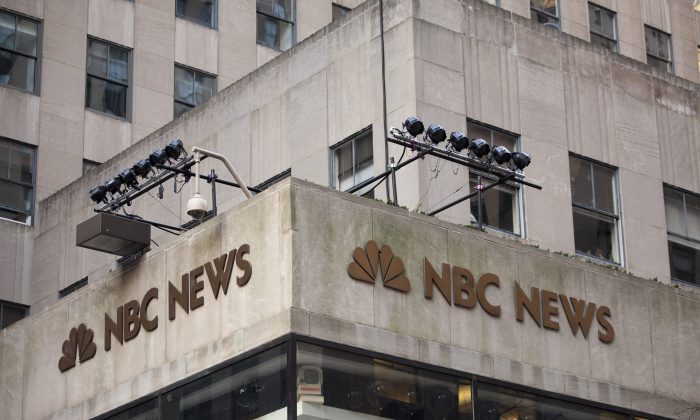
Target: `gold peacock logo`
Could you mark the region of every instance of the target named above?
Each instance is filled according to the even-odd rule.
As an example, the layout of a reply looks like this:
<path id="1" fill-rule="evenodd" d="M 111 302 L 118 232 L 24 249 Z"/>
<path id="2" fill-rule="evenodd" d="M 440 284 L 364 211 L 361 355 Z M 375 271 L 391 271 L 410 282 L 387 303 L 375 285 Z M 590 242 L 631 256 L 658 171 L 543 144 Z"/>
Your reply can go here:
<path id="1" fill-rule="evenodd" d="M 69 333 L 69 339 L 64 341 L 62 348 L 63 355 L 60 359 L 58 365 L 60 371 L 64 372 L 74 367 L 76 363 L 76 357 L 78 355 L 80 364 L 94 357 L 96 353 L 96 346 L 93 340 L 94 336 L 94 332 L 81 323 L 78 328 L 72 328 Z"/>
<path id="2" fill-rule="evenodd" d="M 382 245 L 380 248 L 375 241 L 371 240 L 365 244 L 364 249 L 360 247 L 355 248 L 353 255 L 353 260 L 348 267 L 348 275 L 355 280 L 374 283 L 377 276 L 377 272 L 381 273 L 382 279 L 384 286 L 403 292 L 408 292 L 410 289 L 410 280 L 404 275 L 405 267 L 401 259 L 393 254 L 392 249 L 387 245 Z"/>

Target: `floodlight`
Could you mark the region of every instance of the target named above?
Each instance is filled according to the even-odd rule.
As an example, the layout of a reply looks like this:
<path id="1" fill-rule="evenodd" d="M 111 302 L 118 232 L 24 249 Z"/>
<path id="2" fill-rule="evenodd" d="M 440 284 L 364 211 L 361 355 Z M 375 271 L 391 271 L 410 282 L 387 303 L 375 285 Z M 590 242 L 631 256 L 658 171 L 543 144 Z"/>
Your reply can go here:
<path id="1" fill-rule="evenodd" d="M 491 154 L 491 159 L 500 165 L 507 162 L 511 159 L 511 153 L 506 147 L 502 146 L 497 146 L 492 149 Z"/>
<path id="2" fill-rule="evenodd" d="M 167 152 L 163 149 L 158 149 L 156 150 L 150 154 L 148 159 L 151 165 L 154 166 L 158 164 L 163 165 L 167 161 L 168 157 Z"/>
<path id="3" fill-rule="evenodd" d="M 459 152 L 465 148 L 469 146 L 469 140 L 465 134 L 461 132 L 452 132 L 448 141 L 451 144 L 455 151 Z"/>
<path id="4" fill-rule="evenodd" d="M 126 257 L 135 254 L 150 246 L 150 226 L 143 222 L 105 213 L 100 213 L 79 224 L 76 230 L 76 245 L 82 247 Z"/>
<path id="5" fill-rule="evenodd" d="M 176 159 L 182 155 L 180 154 L 186 153 L 183 143 L 180 139 L 175 139 L 170 142 L 165 148 L 166 153 L 169 158 Z"/>
<path id="6" fill-rule="evenodd" d="M 151 163 L 148 161 L 150 160 L 142 159 L 140 160 L 134 164 L 133 168 L 132 168 L 136 175 L 137 175 L 143 178 L 146 178 L 151 171 Z"/>
<path id="7" fill-rule="evenodd" d="M 477 138 L 472 140 L 469 148 L 472 152 L 477 158 L 481 158 L 489 153 L 490 149 L 488 142 L 481 138 Z"/>
<path id="8" fill-rule="evenodd" d="M 416 137 L 424 132 L 424 126 L 422 122 L 418 118 L 414 117 L 408 117 L 405 121 L 403 125 L 411 136 Z"/>
<path id="9" fill-rule="evenodd" d="M 445 140 L 447 136 L 445 130 L 438 124 L 431 124 L 426 131 L 427 137 L 433 144 L 437 144 Z"/>
<path id="10" fill-rule="evenodd" d="M 134 187 L 138 185 L 136 174 L 132 168 L 122 170 L 118 175 L 118 176 L 122 183 L 123 184 L 129 187 Z"/>
<path id="11" fill-rule="evenodd" d="M 106 191 L 113 195 L 120 191 L 120 190 L 122 183 L 121 179 L 118 177 L 113 177 L 105 183 Z"/>
<path id="12" fill-rule="evenodd" d="M 105 200 L 107 192 L 107 187 L 104 185 L 100 185 L 94 187 L 90 189 L 89 193 L 91 200 L 95 202 L 95 203 L 99 203 Z"/>
<path id="13" fill-rule="evenodd" d="M 513 152 L 511 155 L 512 163 L 517 169 L 522 170 L 529 165 L 531 161 L 531 157 L 527 154 L 522 152 Z"/>

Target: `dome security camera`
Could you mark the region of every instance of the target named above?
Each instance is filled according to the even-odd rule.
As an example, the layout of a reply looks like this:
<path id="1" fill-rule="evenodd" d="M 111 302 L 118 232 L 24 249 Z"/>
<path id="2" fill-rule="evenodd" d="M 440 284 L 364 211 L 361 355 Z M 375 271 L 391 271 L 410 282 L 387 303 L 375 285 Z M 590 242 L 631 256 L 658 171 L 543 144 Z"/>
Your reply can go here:
<path id="1" fill-rule="evenodd" d="M 187 214 L 191 216 L 193 219 L 200 220 L 204 218 L 207 212 L 207 202 L 205 198 L 198 193 L 195 193 L 192 198 L 188 201 L 187 210 Z"/>

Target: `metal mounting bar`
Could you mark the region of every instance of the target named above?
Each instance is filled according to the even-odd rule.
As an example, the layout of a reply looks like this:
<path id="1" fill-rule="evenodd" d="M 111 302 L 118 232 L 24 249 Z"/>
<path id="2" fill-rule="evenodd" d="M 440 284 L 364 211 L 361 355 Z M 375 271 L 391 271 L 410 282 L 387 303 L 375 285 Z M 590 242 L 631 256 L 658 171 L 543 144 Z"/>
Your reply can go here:
<path id="1" fill-rule="evenodd" d="M 120 214 L 98 209 L 94 209 L 95 212 L 100 213 L 106 213 L 115 216 L 132 220 L 140 221 L 161 229 L 170 229 L 175 230 L 179 232 L 183 232 L 187 230 L 183 228 L 155 222 L 140 218 L 126 215 L 122 215 Z M 177 233 L 169 232 L 170 233 L 177 235 Z"/>
<path id="2" fill-rule="evenodd" d="M 430 216 L 433 216 L 464 201 L 465 201 L 483 192 L 496 186 L 511 180 L 515 177 L 515 173 L 513 173 L 499 178 L 496 182 L 489 184 L 478 190 L 468 194 L 465 196 L 443 206 L 433 211 L 426 213 Z"/>
<path id="3" fill-rule="evenodd" d="M 103 211 L 114 210 L 130 202 L 136 198 L 142 195 L 161 184 L 177 175 L 173 172 L 162 172 L 150 178 L 136 189 L 128 191 L 104 205 L 94 210 L 97 211 Z M 164 167 L 168 169 L 179 169 L 191 167 L 194 163 L 193 158 L 188 156 L 180 161 L 173 167 Z M 158 167 L 163 165 L 157 165 Z"/>
<path id="4" fill-rule="evenodd" d="M 451 162 L 461 164 L 470 168 L 494 174 L 500 178 L 514 173 L 514 177 L 510 181 L 541 190 L 542 186 L 523 180 L 523 175 L 508 170 L 484 163 L 477 159 L 465 156 L 442 149 L 437 148 L 433 146 L 410 139 L 394 135 L 394 137 L 387 137 L 387 141 L 402 146 L 417 150 L 436 157 L 447 160 Z"/>
<path id="5" fill-rule="evenodd" d="M 411 158 L 406 161 L 388 169 L 379 174 L 352 187 L 344 192 L 353 193 L 369 185 L 378 180 L 387 176 L 393 172 L 397 171 L 403 167 L 419 159 L 424 157 L 429 151 L 419 151 L 417 155 Z"/>
<path id="6" fill-rule="evenodd" d="M 180 169 L 163 165 L 156 165 L 157 168 L 162 169 L 168 170 L 182 175 L 194 177 L 195 173 L 185 169 Z M 215 181 L 217 183 L 238 188 L 240 188 L 239 184 L 229 181 L 216 178 Z M 247 187 L 251 192 L 259 193 L 263 190 L 253 187 Z M 200 175 L 199 178 L 211 182 L 211 176 L 204 175 Z M 199 161 L 203 160 L 207 156 L 202 156 Z"/>
<path id="7" fill-rule="evenodd" d="M 215 152 L 209 151 L 195 146 L 191 149 L 193 153 L 201 153 L 202 155 L 211 157 L 219 160 L 224 163 L 226 167 L 232 175 L 247 198 L 252 198 L 252 195 L 248 188 L 242 180 L 237 172 L 227 158 L 222 155 Z"/>

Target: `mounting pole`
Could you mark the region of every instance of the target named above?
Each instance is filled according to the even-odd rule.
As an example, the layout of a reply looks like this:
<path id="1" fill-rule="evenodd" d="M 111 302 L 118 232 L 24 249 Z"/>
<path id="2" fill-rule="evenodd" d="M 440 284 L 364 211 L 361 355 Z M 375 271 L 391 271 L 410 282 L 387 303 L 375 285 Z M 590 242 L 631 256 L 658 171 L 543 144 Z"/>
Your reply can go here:
<path id="1" fill-rule="evenodd" d="M 242 180 L 237 172 L 227 158 L 220 154 L 200 148 L 196 146 L 192 148 L 192 153 L 200 153 L 206 156 L 214 158 L 222 161 L 237 182 L 247 198 L 252 198 L 252 194 Z M 197 171 L 197 179 L 199 179 L 199 174 Z"/>
<path id="2" fill-rule="evenodd" d="M 391 157 L 390 160 L 389 168 L 391 171 L 391 176 L 392 180 L 391 181 L 393 193 L 393 204 L 394 206 L 398 206 L 397 186 L 396 185 L 396 166 L 397 166 L 395 162 L 394 157 Z"/>

